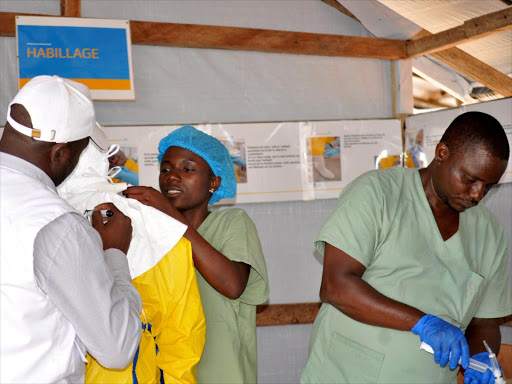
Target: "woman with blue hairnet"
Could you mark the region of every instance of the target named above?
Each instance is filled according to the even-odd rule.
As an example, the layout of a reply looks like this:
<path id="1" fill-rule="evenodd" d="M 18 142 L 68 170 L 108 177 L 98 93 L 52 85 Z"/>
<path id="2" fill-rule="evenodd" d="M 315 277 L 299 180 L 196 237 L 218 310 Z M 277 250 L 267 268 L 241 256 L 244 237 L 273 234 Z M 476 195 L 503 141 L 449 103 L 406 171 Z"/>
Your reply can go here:
<path id="1" fill-rule="evenodd" d="M 220 141 L 190 126 L 184 126 L 160 140 L 159 147 L 160 174 L 159 179 L 161 193 L 150 187 L 130 187 L 123 194 L 158 209 L 189 226 L 184 236 L 191 242 L 195 267 L 199 273 L 197 277 L 206 321 L 206 345 L 197 371 L 198 383 L 255 383 L 257 378 L 256 325 L 256 306 L 266 301 L 269 295 L 269 288 L 265 261 L 255 225 L 242 209 L 232 208 L 221 210 L 212 210 L 208 207 L 224 198 L 233 198 L 236 194 L 236 179 L 233 163 L 227 149 Z"/>

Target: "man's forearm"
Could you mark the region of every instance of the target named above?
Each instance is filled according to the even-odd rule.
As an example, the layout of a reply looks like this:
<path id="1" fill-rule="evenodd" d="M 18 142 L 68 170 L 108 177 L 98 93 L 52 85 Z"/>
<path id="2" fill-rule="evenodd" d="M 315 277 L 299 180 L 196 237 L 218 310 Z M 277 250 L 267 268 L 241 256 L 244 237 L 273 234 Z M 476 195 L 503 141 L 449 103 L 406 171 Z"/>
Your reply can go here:
<path id="1" fill-rule="evenodd" d="M 499 350 L 501 342 L 501 335 L 499 327 L 500 319 L 488 319 L 474 318 L 467 327 L 465 335 L 469 345 L 471 355 L 486 351 L 483 342 L 484 339 L 493 351 L 493 352 L 497 354 Z"/>
<path id="2" fill-rule="evenodd" d="M 383 295 L 377 291 L 366 282 L 355 276 L 349 279 L 345 279 L 341 289 L 330 289 L 323 284 L 320 294 L 321 300 L 334 306 L 343 313 L 357 321 L 372 325 L 400 330 L 410 331 L 419 320 L 426 314 L 419 310 L 406 304 L 398 302 Z"/>

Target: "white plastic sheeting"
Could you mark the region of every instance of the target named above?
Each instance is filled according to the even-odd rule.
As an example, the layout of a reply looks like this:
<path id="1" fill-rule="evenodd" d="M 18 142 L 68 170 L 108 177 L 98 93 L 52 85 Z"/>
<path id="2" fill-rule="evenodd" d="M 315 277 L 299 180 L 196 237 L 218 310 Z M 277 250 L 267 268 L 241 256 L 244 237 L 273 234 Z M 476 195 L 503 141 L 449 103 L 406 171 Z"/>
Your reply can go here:
<path id="1" fill-rule="evenodd" d="M 299 325 L 277 326 L 260 327 L 257 329 L 258 345 L 258 383 L 263 384 L 299 384 L 300 376 L 309 356 L 309 339 L 312 327 L 311 324 Z"/>
<path id="2" fill-rule="evenodd" d="M 101 124 L 167 124 L 178 123 L 313 120 L 365 118 L 389 118 L 392 114 L 390 62 L 385 60 L 270 54 L 265 53 L 141 46 L 135 45 L 133 49 L 136 97 L 136 102 L 96 102 L 97 118 Z M 88 17 L 131 19 L 217 25 L 226 25 L 362 36 L 370 36 L 369 32 L 356 21 L 318 0 L 302 1 L 124 1 L 121 8 L 118 1 L 87 1 L 82 1 L 82 16 Z M 0 71 L 2 86 L 0 109 L 4 110 L 16 91 L 16 52 L 14 38 L 0 38 L 2 64 Z M 17 2 L 1 6 L 3 11 L 21 11 Z M 47 11 L 45 6 L 40 9 L 36 0 L 29 11 L 34 13 Z M 6 118 L 0 115 L 0 124 L 4 124 Z"/>
<path id="3" fill-rule="evenodd" d="M 408 40 L 418 33 L 422 28 L 404 17 L 400 13 L 401 8 L 398 5 L 392 9 L 384 5 L 384 1 L 374 0 L 367 0 L 363 1 L 355 0 L 338 0 L 338 2 L 352 12 L 362 23 L 365 27 L 377 37 L 394 38 L 404 40 Z M 434 79 L 436 85 L 460 100 L 467 103 L 475 102 L 469 95 L 473 87 L 460 75 L 454 70 L 440 64 L 434 59 L 428 55 L 413 59 L 412 63 L 413 71 L 428 80 Z M 403 100 L 408 95 L 408 91 L 403 91 L 398 94 L 398 110 L 402 113 L 412 113 L 408 104 L 404 104 L 408 101 L 412 102 L 412 95 L 409 99 Z M 406 6 L 410 3 L 415 3 L 416 9 L 421 9 L 422 4 L 413 2 L 415 1 L 403 1 L 399 4 Z M 407 64 L 411 65 L 409 61 L 405 61 L 403 65 Z M 400 77 L 406 74 L 401 72 Z M 402 84 L 406 84 L 402 80 Z"/>
<path id="4" fill-rule="evenodd" d="M 232 122 L 387 118 L 391 117 L 391 70 L 390 61 L 273 54 L 261 53 L 140 46 L 134 46 L 133 51 L 137 102 L 96 102 L 97 118 L 101 124 L 136 125 L 208 122 Z M 359 23 L 319 0 L 305 1 L 124 1 L 122 8 L 116 0 L 89 1 L 82 0 L 82 13 L 84 17 L 118 18 L 223 25 L 229 25 L 365 36 L 371 36 Z M 314 256 L 313 240 L 334 205 L 334 199 L 320 202 L 271 204 L 256 204 L 243 206 L 255 221 L 259 229 L 269 269 L 272 303 L 317 301 L 322 267 Z M 17 91 L 15 38 L 0 38 L 0 55 L 2 62 L 0 69 L 0 125 L 4 125 L 7 106 Z M 0 2 L 2 11 L 48 12 L 49 5 L 61 2 L 49 2 L 30 1 L 30 8 L 20 2 Z"/>

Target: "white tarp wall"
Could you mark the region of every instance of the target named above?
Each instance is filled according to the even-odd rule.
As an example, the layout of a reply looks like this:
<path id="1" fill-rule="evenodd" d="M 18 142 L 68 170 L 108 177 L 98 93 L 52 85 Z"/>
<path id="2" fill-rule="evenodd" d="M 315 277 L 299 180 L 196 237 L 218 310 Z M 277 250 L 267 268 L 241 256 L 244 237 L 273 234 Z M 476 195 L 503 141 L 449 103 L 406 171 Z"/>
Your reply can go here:
<path id="1" fill-rule="evenodd" d="M 96 102 L 97 118 L 102 125 L 134 125 L 231 122 L 320 120 L 392 118 L 391 66 L 389 61 L 379 60 L 274 54 L 251 52 L 173 48 L 134 45 L 133 52 L 136 96 L 137 102 Z M 246 27 L 363 36 L 372 36 L 362 25 L 319 0 L 265 1 L 256 0 L 230 1 L 127 1 L 91 0 L 82 0 L 82 17 L 157 21 Z M 308 203 L 259 204 L 245 207 L 258 225 L 270 273 L 271 303 L 318 301 L 321 266 L 313 256 L 313 240 L 334 204 L 333 200 Z M 8 103 L 17 92 L 15 38 L 0 38 L 1 66 L 0 125 L 5 125 L 5 113 Z M 1 0 L 0 11 L 59 14 L 61 1 L 17 1 Z"/>
<path id="2" fill-rule="evenodd" d="M 392 118 L 391 66 L 389 61 L 364 59 L 306 56 L 142 46 L 133 46 L 133 61 L 137 102 L 96 102 L 97 118 L 102 125 L 138 125 L 216 122 L 293 121 Z M 372 36 L 362 25 L 319 0 L 307 0 L 155 1 L 82 0 L 82 17 L 90 17 L 233 26 L 360 36 Z M 313 240 L 335 205 L 335 200 L 241 205 L 256 223 L 266 256 L 271 288 L 270 303 L 310 302 L 319 300 L 318 294 L 321 276 L 321 263 L 314 251 Z M 259 354 L 259 381 L 273 383 L 296 383 L 306 359 L 310 325 L 300 326 L 266 327 L 258 328 Z M 7 106 L 17 91 L 15 38 L 0 38 L 0 126 L 4 125 Z M 42 1 L 1 0 L 0 11 L 59 15 L 60 0 Z"/>

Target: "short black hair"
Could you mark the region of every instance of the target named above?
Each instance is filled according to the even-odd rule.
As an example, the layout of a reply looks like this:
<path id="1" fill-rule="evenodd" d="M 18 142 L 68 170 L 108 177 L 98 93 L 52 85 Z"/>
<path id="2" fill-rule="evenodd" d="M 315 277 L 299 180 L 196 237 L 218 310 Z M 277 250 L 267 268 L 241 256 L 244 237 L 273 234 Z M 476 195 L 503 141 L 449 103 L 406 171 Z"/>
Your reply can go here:
<path id="1" fill-rule="evenodd" d="M 449 126 L 443 135 L 440 141 L 445 144 L 449 149 L 455 153 L 462 153 L 470 151 L 475 145 L 482 145 L 488 152 L 492 156 L 505 160 L 509 160 L 510 150 L 508 140 L 505 132 L 499 121 L 490 115 L 482 112 L 467 112 L 458 116 Z"/>

